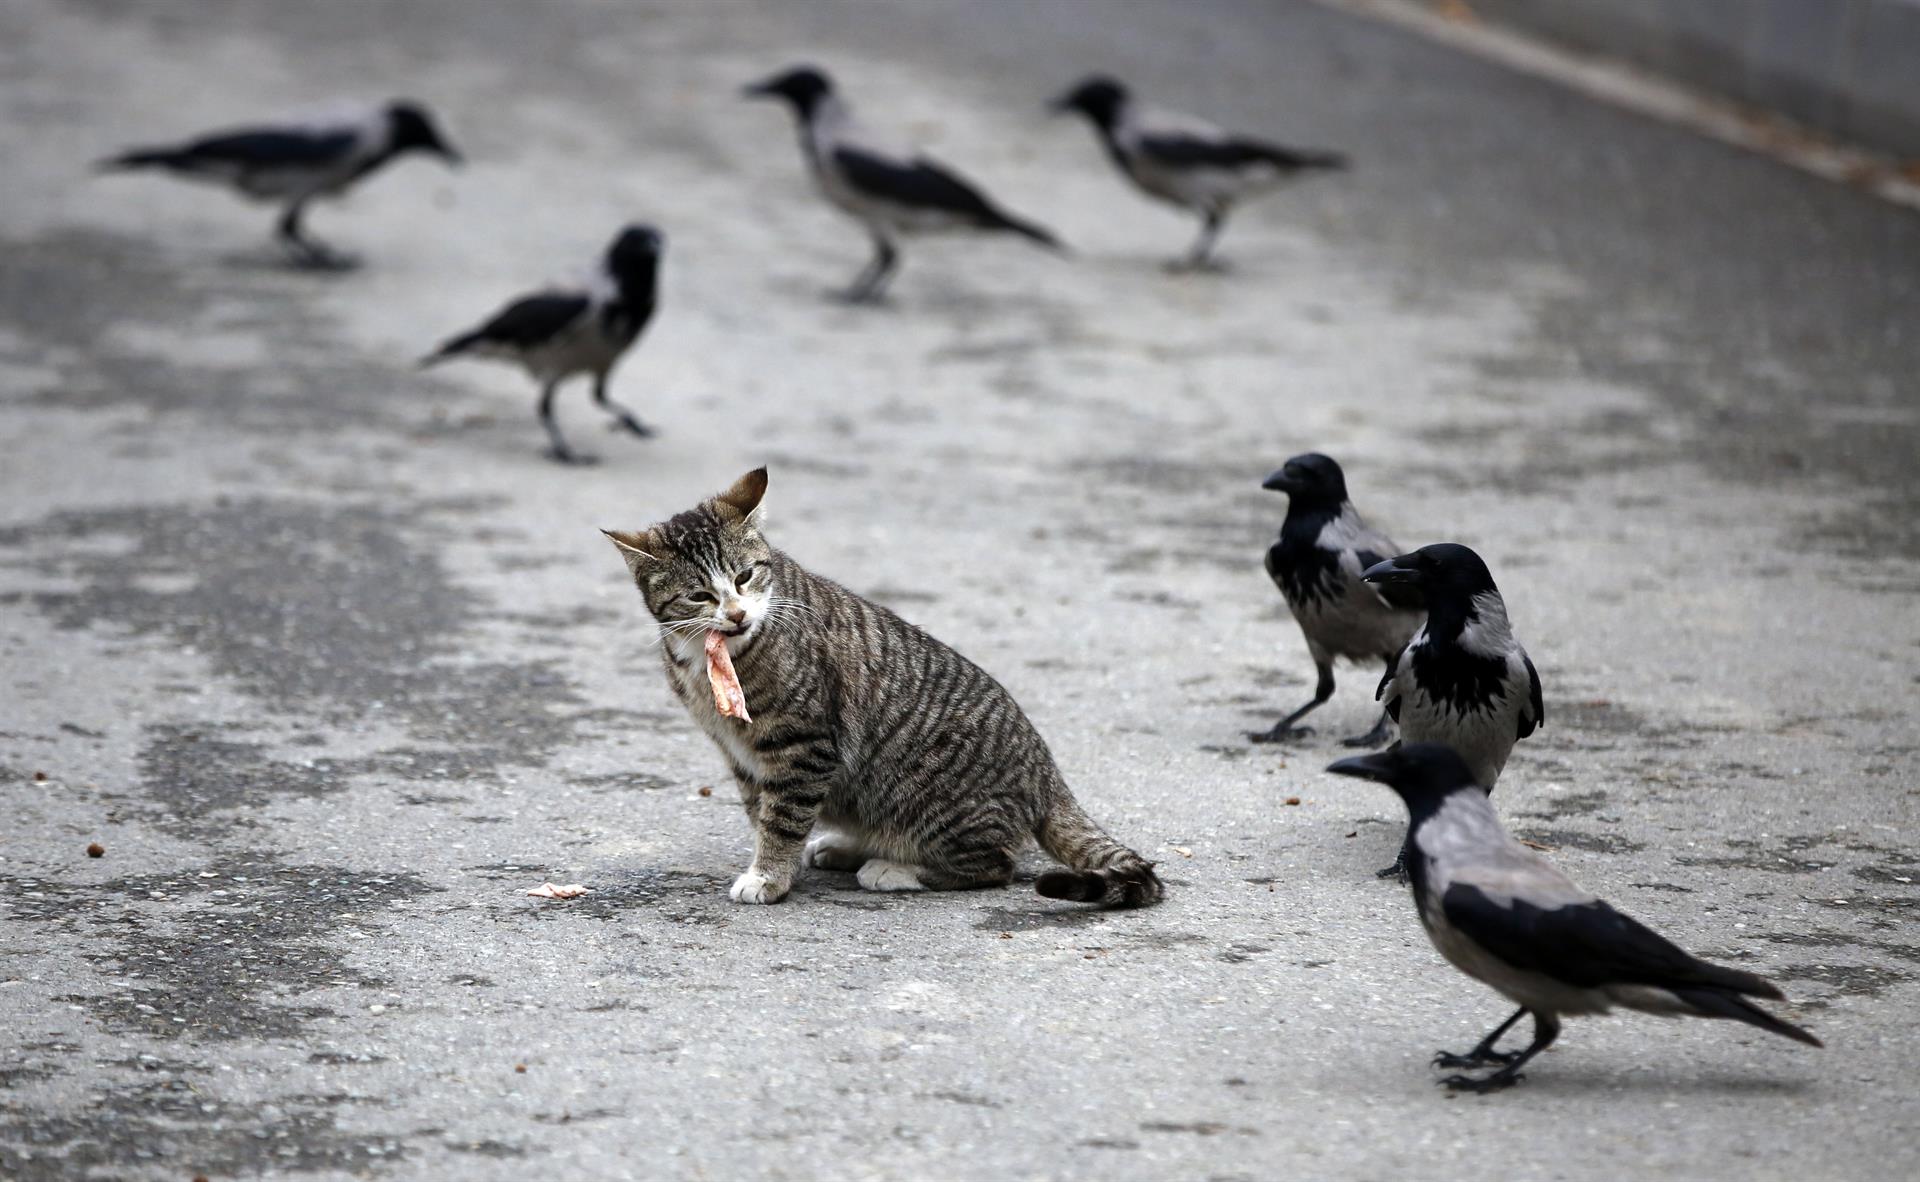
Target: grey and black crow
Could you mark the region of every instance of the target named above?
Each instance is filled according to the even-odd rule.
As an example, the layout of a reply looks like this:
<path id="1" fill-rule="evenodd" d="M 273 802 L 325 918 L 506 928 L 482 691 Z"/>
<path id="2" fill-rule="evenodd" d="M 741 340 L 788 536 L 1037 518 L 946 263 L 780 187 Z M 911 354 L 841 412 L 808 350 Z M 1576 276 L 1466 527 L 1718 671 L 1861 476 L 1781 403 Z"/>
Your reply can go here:
<path id="1" fill-rule="evenodd" d="M 423 366 L 465 355 L 517 362 L 542 386 L 538 413 L 551 441 L 553 458 L 568 463 L 592 462 L 592 458 L 572 451 L 560 433 L 552 408 L 557 387 L 569 377 L 585 373 L 593 378 L 593 401 L 614 416 L 616 425 L 642 438 L 654 433 L 626 408 L 609 400 L 607 386 L 611 370 L 648 324 L 656 308 L 657 275 L 664 246 L 663 235 L 649 226 L 635 225 L 623 229 L 607 250 L 594 277 L 581 285 L 546 289 L 513 301 L 478 328 L 449 339 L 422 362 Z"/>
<path id="2" fill-rule="evenodd" d="M 1420 920 L 1437 950 L 1456 968 L 1509 998 L 1520 1008 L 1465 1054 L 1439 1053 L 1433 1065 L 1457 1069 L 1499 1065 L 1489 1076 L 1449 1075 L 1439 1082 L 1452 1089 L 1485 1092 L 1509 1086 L 1522 1077 L 1519 1069 L 1558 1037 L 1561 1016 L 1604 1013 L 1617 1006 L 1657 1015 L 1731 1019 L 1817 1047 L 1817 1037 L 1762 1010 L 1748 998 L 1784 999 L 1779 988 L 1751 973 L 1702 961 L 1582 889 L 1549 862 L 1505 833 L 1484 790 L 1460 755 L 1440 744 L 1406 743 L 1385 751 L 1339 760 L 1328 771 L 1383 782 L 1402 798 L 1410 813 L 1409 873 Z M 1534 1040 L 1519 1052 L 1496 1052 L 1496 1041 L 1523 1016 L 1532 1015 Z"/>
<path id="3" fill-rule="evenodd" d="M 1375 694 L 1399 726 L 1403 742 L 1439 742 L 1453 748 L 1467 763 L 1474 781 L 1491 792 L 1516 742 L 1531 735 L 1545 721 L 1541 684 L 1533 663 L 1513 634 L 1505 604 L 1483 560 L 1470 547 L 1442 542 L 1376 563 L 1361 574 L 1368 583 L 1411 590 L 1424 598 L 1427 620 L 1388 667 Z M 1404 873 L 1404 849 L 1401 858 L 1380 873 L 1383 877 Z"/>
<path id="4" fill-rule="evenodd" d="M 1054 111 L 1078 111 L 1091 122 L 1114 164 L 1146 194 L 1194 212 L 1203 218 L 1201 234 L 1180 266 L 1192 268 L 1208 266 L 1215 241 L 1233 205 L 1240 199 L 1305 173 L 1346 168 L 1346 157 L 1334 152 L 1283 147 L 1257 139 L 1232 134 L 1204 120 L 1146 106 L 1136 101 L 1125 86 L 1109 77 L 1097 76 L 1086 79 L 1052 103 Z"/>
<path id="5" fill-rule="evenodd" d="M 1335 690 L 1334 659 L 1392 662 L 1418 628 L 1424 615 L 1418 590 L 1397 584 L 1375 586 L 1362 581 L 1361 574 L 1400 548 L 1365 523 L 1350 501 L 1341 467 L 1325 454 L 1307 453 L 1293 457 L 1264 481 L 1262 487 L 1288 494 L 1290 503 L 1276 542 L 1267 550 L 1264 567 L 1298 622 L 1317 671 L 1315 697 L 1265 731 L 1248 735 L 1253 742 L 1275 742 L 1312 733 L 1312 728 L 1296 725 L 1300 719 L 1326 702 Z M 1348 746 L 1370 746 L 1384 742 L 1391 733 L 1391 721 L 1385 710 L 1371 732 L 1345 740 Z"/>
<path id="6" fill-rule="evenodd" d="M 828 200 L 862 224 L 874 242 L 875 254 L 845 294 L 856 303 L 879 297 L 898 261 L 897 237 L 918 233 L 960 230 L 1012 232 L 1056 251 L 1063 248 L 1051 231 L 1002 210 L 966 179 L 914 150 L 884 142 L 857 122 L 824 71 L 801 65 L 745 89 L 748 96 L 782 98 L 794 108 L 805 162 Z"/>
<path id="7" fill-rule="evenodd" d="M 283 203 L 284 209 L 276 234 L 307 265 L 340 267 L 351 260 L 303 233 L 302 220 L 308 203 L 320 196 L 336 196 L 398 156 L 415 151 L 435 154 L 454 165 L 461 160 L 424 106 L 408 101 L 394 101 L 374 110 L 309 122 L 258 126 L 213 133 L 179 145 L 131 149 L 100 163 L 104 170 L 160 169 L 182 177 L 226 185 L 247 198 Z"/>

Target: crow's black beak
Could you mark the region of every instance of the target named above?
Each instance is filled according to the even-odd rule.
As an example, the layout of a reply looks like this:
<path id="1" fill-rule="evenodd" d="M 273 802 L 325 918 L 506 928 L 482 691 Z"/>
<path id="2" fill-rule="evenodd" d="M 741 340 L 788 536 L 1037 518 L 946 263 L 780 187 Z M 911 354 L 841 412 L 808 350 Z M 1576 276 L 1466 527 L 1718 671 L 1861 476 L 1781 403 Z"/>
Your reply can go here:
<path id="1" fill-rule="evenodd" d="M 773 96 L 778 93 L 774 88 L 772 83 L 768 81 L 763 81 L 747 85 L 741 89 L 741 97 L 752 98 L 760 98 Z"/>
<path id="2" fill-rule="evenodd" d="M 1393 770 L 1386 751 L 1372 754 L 1344 758 L 1329 765 L 1326 770 L 1331 773 L 1389 783 Z"/>
<path id="3" fill-rule="evenodd" d="M 1418 571 L 1397 565 L 1401 559 L 1395 558 L 1382 561 L 1361 572 L 1361 578 L 1365 581 L 1378 584 L 1419 584 L 1420 578 Z"/>
<path id="4" fill-rule="evenodd" d="M 1045 108 L 1048 112 L 1055 115 L 1068 113 L 1075 109 L 1074 96 L 1070 93 L 1058 96 L 1048 101 Z"/>
<path id="5" fill-rule="evenodd" d="M 1291 494 L 1298 490 L 1298 483 L 1288 476 L 1284 468 L 1271 473 L 1262 483 L 1262 489 L 1285 492 Z"/>
<path id="6" fill-rule="evenodd" d="M 463 155 L 450 145 L 444 142 L 439 142 L 434 146 L 433 151 L 440 156 L 451 167 L 460 167 L 466 162 Z"/>

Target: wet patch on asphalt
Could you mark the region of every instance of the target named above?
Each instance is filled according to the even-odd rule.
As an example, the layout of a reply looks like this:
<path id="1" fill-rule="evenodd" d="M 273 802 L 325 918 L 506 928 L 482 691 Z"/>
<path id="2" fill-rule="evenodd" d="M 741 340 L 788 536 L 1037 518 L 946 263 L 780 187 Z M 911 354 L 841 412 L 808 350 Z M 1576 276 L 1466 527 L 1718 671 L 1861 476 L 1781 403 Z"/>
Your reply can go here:
<path id="1" fill-rule="evenodd" d="M 56 1114 L 0 1109 L 0 1175 L 23 1182 L 37 1182 L 101 1176 L 94 1171 L 135 1166 L 179 1176 L 259 1177 L 266 1170 L 305 1173 L 328 1171 L 360 1175 L 399 1163 L 406 1156 L 405 1133 L 349 1133 L 338 1128 L 338 1114 L 342 1107 L 385 1103 L 345 1093 L 297 1095 L 262 1104 L 254 1100 L 229 1101 L 178 1077 L 104 1089 L 91 1096 L 89 1104 Z"/>
<path id="2" fill-rule="evenodd" d="M 1571 848 L 1593 853 L 1617 854 L 1638 852 L 1646 848 L 1646 844 L 1615 835 L 1589 833 L 1567 829 L 1534 829 L 1517 830 L 1516 835 L 1525 840 L 1556 848 Z"/>
<path id="3" fill-rule="evenodd" d="M 1682 856 L 1675 859 L 1681 865 L 1714 869 L 1749 869 L 1781 874 L 1811 874 L 1833 868 L 1838 863 L 1833 860 L 1808 857 L 1806 852 L 1830 843 L 1831 839 L 1824 835 L 1787 837 L 1769 849 L 1761 841 L 1734 839 L 1726 843 L 1729 847 L 1743 852 L 1735 855 L 1716 857 Z"/>
<path id="4" fill-rule="evenodd" d="M 437 890 L 409 872 L 373 873 L 332 866 L 284 865 L 272 858 L 225 858 L 177 874 L 122 877 L 95 884 L 0 875 L 0 892 L 9 898 L 12 918 L 95 949 L 81 956 L 115 978 L 111 993 L 67 995 L 60 1000 L 77 1005 L 113 1029 L 138 1032 L 157 1039 L 223 1040 L 292 1037 L 311 1019 L 331 1013 L 324 1007 L 291 1000 L 301 993 L 343 986 L 368 987 L 382 983 L 348 965 L 343 952 L 323 939 L 349 919 L 357 925 L 378 926 L 389 908 Z"/>
<path id="5" fill-rule="evenodd" d="M 34 524 L 0 529 L 0 549 L 24 552 L 12 561 L 62 588 L 30 592 L 29 600 L 63 629 L 114 629 L 169 642 L 287 715 L 309 725 L 391 720 L 433 750 L 396 752 L 384 769 L 411 778 L 454 779 L 491 778 L 504 766 L 534 767 L 575 737 L 581 721 L 608 721 L 590 711 L 552 661 L 508 663 L 472 660 L 469 635 L 493 618 L 482 598 L 456 583 L 435 555 L 430 507 L 403 514 L 373 505 L 323 506 L 288 500 L 254 500 L 203 508 L 150 506 L 58 514 Z"/>

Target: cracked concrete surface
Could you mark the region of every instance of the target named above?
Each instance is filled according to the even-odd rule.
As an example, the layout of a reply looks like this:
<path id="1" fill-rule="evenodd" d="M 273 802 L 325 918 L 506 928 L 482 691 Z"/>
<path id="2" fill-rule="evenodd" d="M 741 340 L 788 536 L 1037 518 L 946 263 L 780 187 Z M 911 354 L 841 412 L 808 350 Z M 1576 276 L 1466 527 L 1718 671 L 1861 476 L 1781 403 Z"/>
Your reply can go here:
<path id="1" fill-rule="evenodd" d="M 1268 0 L 756 4 L 68 4 L 27 0 L 0 12 L 0 445 L 7 457 L 0 524 L 0 1176 L 11 1178 L 1212 1178 L 1433 1176 L 1771 1178 L 1904 1176 L 1920 1164 L 1920 1109 L 1907 1086 L 1920 898 L 1916 449 L 1920 219 L 1319 7 Z M 1161 864 L 1170 898 L 1145 914 L 1087 913 L 1013 889 L 962 896 L 877 896 L 816 873 L 780 908 L 737 908 L 723 894 L 750 849 L 733 786 L 662 683 L 641 608 L 596 528 L 652 521 L 769 462 L 773 538 L 803 561 L 892 605 L 980 661 L 1021 698 L 1094 815 Z M 1450 1101 L 1426 1061 L 1492 1026 L 1504 1003 L 1438 962 L 1399 888 L 1372 879 L 1400 833 L 1390 796 L 1322 773 L 1331 739 L 1275 751 L 1242 740 L 1310 692 L 1311 666 L 1258 562 L 1283 508 L 1259 478 L 1309 446 L 1342 458 L 1361 507 L 1407 546 L 1452 537 L 1487 555 L 1546 683 L 1548 726 L 1518 748 L 1498 797 L 1509 819 L 1587 884 L 1691 948 L 1781 980 L 1825 1053 L 1720 1024 L 1583 1019 L 1511 1094 Z M 86 162 L 116 147 L 340 95 L 406 92 L 435 104 L 474 165 L 457 176 L 409 162 L 314 222 L 370 264 L 338 277 L 279 267 L 260 211 L 161 180 L 88 177 Z M 806 191 L 784 114 L 734 100 L 738 84 L 803 56 L 834 67 L 858 103 L 1064 233 L 1071 261 L 992 242 L 914 247 L 887 307 L 853 310 L 820 298 L 860 265 L 865 244 Z M 603 440 L 594 470 L 545 463 L 529 390 L 504 369 L 412 370 L 420 350 L 532 282 L 574 269 L 627 219 L 657 219 L 669 235 L 663 314 L 615 383 L 661 438 Z M 1251 206 L 1224 238 L 1225 275 L 1165 276 L 1190 227 L 1121 187 L 1081 126 L 1047 122 L 1040 101 L 1095 67 L 1225 122 L 1350 151 L 1356 171 Z M 1364 727 L 1375 674 L 1343 667 L 1326 734 Z M 521 895 L 548 877 L 596 888 L 564 905 Z M 576 391 L 561 411 L 581 440 L 592 413 Z"/>

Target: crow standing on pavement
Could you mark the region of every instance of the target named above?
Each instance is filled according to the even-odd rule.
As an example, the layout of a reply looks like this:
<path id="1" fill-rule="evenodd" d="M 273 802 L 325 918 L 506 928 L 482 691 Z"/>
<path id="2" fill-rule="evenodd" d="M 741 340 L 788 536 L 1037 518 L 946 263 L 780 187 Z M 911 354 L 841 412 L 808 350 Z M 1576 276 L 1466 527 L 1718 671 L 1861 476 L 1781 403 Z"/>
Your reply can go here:
<path id="1" fill-rule="evenodd" d="M 655 312 L 658 268 L 665 242 L 659 232 L 648 226 L 636 225 L 625 228 L 606 251 L 596 276 L 583 285 L 544 290 L 515 300 L 478 328 L 450 339 L 422 362 L 423 367 L 458 356 L 487 357 L 516 362 L 542 385 L 539 416 L 550 438 L 553 458 L 566 463 L 592 463 L 592 457 L 573 452 L 561 435 L 553 411 L 554 396 L 561 382 L 580 373 L 593 377 L 593 401 L 614 416 L 616 425 L 642 438 L 654 433 L 626 408 L 609 400 L 607 387 L 610 371 L 641 333 Z"/>
<path id="2" fill-rule="evenodd" d="M 1604 1013 L 1617 1006 L 1658 1015 L 1736 1020 L 1817 1047 L 1823 1045 L 1815 1036 L 1760 1009 L 1747 998 L 1784 999 L 1780 989 L 1756 975 L 1699 960 L 1586 891 L 1504 831 L 1480 783 L 1457 753 L 1439 744 L 1407 743 L 1386 751 L 1339 760 L 1328 771 L 1383 782 L 1401 796 L 1410 813 L 1409 873 L 1420 920 L 1437 950 L 1459 970 L 1504 994 L 1521 1008 L 1465 1054 L 1439 1053 L 1433 1065 L 1455 1069 L 1499 1065 L 1500 1070 L 1482 1078 L 1455 1073 L 1439 1081 L 1451 1089 L 1484 1092 L 1509 1086 L 1521 1078 L 1520 1068 L 1557 1038 L 1563 1015 Z M 1497 1052 L 1494 1044 L 1521 1016 L 1532 1014 L 1534 1040 L 1520 1052 Z"/>
<path id="3" fill-rule="evenodd" d="M 1349 500 L 1342 468 L 1327 455 L 1308 453 L 1293 457 L 1263 482 L 1264 488 L 1289 494 L 1289 507 L 1277 540 L 1266 553 L 1265 568 L 1300 626 L 1318 673 L 1314 698 L 1265 731 L 1248 735 L 1253 742 L 1275 742 L 1312 733 L 1312 728 L 1297 726 L 1298 720 L 1326 702 L 1335 690 L 1334 659 L 1393 661 L 1418 628 L 1423 617 L 1418 590 L 1400 585 L 1373 586 L 1363 581 L 1360 575 L 1400 548 L 1365 523 Z M 1385 710 L 1371 732 L 1345 740 L 1348 746 L 1376 746 L 1391 734 L 1391 722 Z"/>
<path id="4" fill-rule="evenodd" d="M 210 134 L 176 146 L 131 149 L 100 163 L 103 170 L 161 169 L 186 178 L 226 185 L 248 198 L 285 204 L 276 234 L 303 263 L 314 266 L 344 266 L 352 261 L 303 233 L 302 222 L 307 204 L 319 196 L 336 196 L 398 156 L 413 151 L 433 153 L 456 165 L 461 160 L 422 105 L 396 100 L 376 110 L 309 123 L 258 126 Z"/>
<path id="5" fill-rule="evenodd" d="M 1474 551 L 1457 543 L 1435 544 L 1374 564 L 1361 574 L 1366 581 L 1385 587 L 1409 588 L 1423 596 L 1428 615 L 1424 624 L 1389 666 L 1376 691 L 1406 742 L 1437 742 L 1452 747 L 1466 762 L 1473 781 L 1491 792 L 1517 740 L 1530 736 L 1545 720 L 1541 686 L 1535 667 L 1513 634 L 1504 602 L 1484 562 Z M 1395 863 L 1381 872 L 1383 877 L 1404 873 L 1405 849 Z"/>
<path id="6" fill-rule="evenodd" d="M 898 256 L 896 238 L 906 234 L 955 230 L 1009 231 L 1057 251 L 1063 247 L 1050 231 L 1002 210 L 968 181 L 915 151 L 883 143 L 856 122 L 826 73 L 803 65 L 745 89 L 748 96 L 784 98 L 794 109 L 806 162 L 827 199 L 863 225 L 873 240 L 875 255 L 844 294 L 855 303 L 878 298 L 895 268 Z"/>
<path id="7" fill-rule="evenodd" d="M 1229 133 L 1200 119 L 1147 107 L 1135 101 L 1125 86 L 1111 78 L 1097 76 L 1086 79 L 1052 103 L 1054 111 L 1080 111 L 1093 125 L 1113 162 L 1146 194 L 1197 213 L 1204 219 L 1200 236 L 1180 267 L 1199 268 L 1209 265 L 1211 250 L 1233 205 L 1242 198 L 1310 171 L 1344 169 L 1346 157 L 1332 152 L 1289 148 Z"/>

